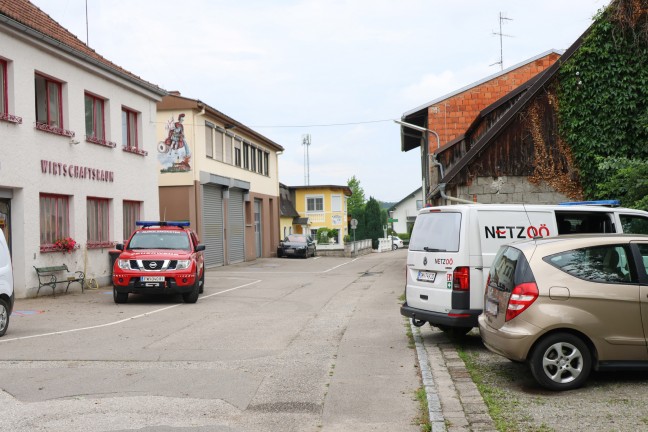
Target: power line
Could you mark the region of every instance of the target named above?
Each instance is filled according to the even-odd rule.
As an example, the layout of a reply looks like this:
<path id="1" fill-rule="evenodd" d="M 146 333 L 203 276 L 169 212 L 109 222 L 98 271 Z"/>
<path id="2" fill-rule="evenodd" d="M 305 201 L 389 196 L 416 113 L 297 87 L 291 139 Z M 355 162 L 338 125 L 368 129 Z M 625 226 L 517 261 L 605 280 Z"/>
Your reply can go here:
<path id="1" fill-rule="evenodd" d="M 383 120 L 377 120 L 356 122 L 342 123 L 319 124 L 299 125 L 260 125 L 248 126 L 254 128 L 296 128 L 319 127 L 326 127 L 343 126 L 364 124 L 384 122 L 392 122 L 394 119 L 387 119 Z"/>

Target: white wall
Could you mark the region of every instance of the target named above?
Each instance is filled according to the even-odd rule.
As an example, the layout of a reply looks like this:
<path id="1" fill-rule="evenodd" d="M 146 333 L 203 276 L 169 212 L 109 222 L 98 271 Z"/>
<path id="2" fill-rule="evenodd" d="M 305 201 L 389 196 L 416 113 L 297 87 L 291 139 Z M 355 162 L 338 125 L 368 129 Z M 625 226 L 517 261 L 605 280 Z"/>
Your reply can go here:
<path id="1" fill-rule="evenodd" d="M 8 61 L 10 113 L 22 117 L 22 125 L 0 121 L 0 141 L 3 145 L 3 156 L 0 162 L 0 192 L 12 195 L 11 208 L 12 245 L 16 297 L 27 297 L 36 293 L 37 279 L 33 267 L 66 263 L 71 270 L 87 270 L 87 274 L 107 280 L 109 263 L 107 249 L 89 250 L 86 257 L 83 249 L 87 237 L 86 200 L 88 196 L 111 199 L 110 224 L 110 240 L 122 241 L 122 203 L 124 199 L 143 202 L 142 216 L 148 219 L 158 219 L 158 205 L 155 127 L 157 94 L 38 42 L 24 37 L 0 26 L 0 57 Z M 69 254 L 40 251 L 39 193 L 70 195 L 70 234 L 83 248 Z M 63 82 L 63 127 L 75 132 L 76 145 L 70 143 L 70 138 L 35 129 L 35 71 Z M 105 98 L 106 139 L 117 143 L 116 149 L 85 142 L 84 95 L 85 90 Z M 148 157 L 122 151 L 121 110 L 123 105 L 139 112 L 139 147 L 149 151 Z M 110 182 L 42 172 L 41 160 L 72 166 L 78 166 L 112 172 L 115 180 Z"/>
<path id="2" fill-rule="evenodd" d="M 394 230 L 398 233 L 407 233 L 407 218 L 416 216 L 418 212 L 416 201 L 418 200 L 422 200 L 422 190 L 419 189 L 415 194 L 411 194 L 396 205 L 392 217 L 399 220 L 394 223 Z"/>

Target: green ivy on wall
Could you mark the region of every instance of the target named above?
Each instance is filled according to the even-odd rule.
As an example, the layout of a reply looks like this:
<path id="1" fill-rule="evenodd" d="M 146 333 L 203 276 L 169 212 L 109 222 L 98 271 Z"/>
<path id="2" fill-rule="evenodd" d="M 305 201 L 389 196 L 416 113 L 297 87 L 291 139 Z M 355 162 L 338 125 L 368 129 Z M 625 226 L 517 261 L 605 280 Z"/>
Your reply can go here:
<path id="1" fill-rule="evenodd" d="M 615 194 L 616 190 L 611 190 L 609 183 L 618 170 L 625 169 L 648 163 L 648 3 L 644 0 L 615 0 L 607 9 L 599 13 L 579 49 L 561 66 L 558 77 L 558 112 L 561 138 L 568 143 L 579 171 L 586 198 L 623 198 L 623 196 L 601 196 L 607 194 Z M 623 166 L 618 165 L 624 161 L 628 162 Z M 624 201 L 624 205 L 632 204 Z"/>

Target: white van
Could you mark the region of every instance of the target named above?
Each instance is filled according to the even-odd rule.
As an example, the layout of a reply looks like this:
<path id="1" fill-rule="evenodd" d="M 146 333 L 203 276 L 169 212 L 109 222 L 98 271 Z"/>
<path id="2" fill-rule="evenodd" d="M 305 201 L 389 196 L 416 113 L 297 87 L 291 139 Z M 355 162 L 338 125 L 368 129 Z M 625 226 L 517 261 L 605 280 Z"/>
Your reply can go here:
<path id="1" fill-rule="evenodd" d="M 0 337 L 5 334 L 9 324 L 9 318 L 12 312 L 14 304 L 13 273 L 10 255 L 7 243 L 3 231 L 0 229 Z"/>
<path id="2" fill-rule="evenodd" d="M 427 322 L 453 335 L 463 335 L 478 325 L 477 319 L 483 308 L 484 289 L 491 265 L 500 246 L 522 239 L 580 233 L 621 233 L 648 234 L 648 212 L 624 208 L 589 205 L 564 205 L 488 204 L 465 204 L 424 208 L 419 211 L 410 240 L 407 260 L 405 302 L 401 307 L 401 314 L 410 318 L 417 327 Z"/>

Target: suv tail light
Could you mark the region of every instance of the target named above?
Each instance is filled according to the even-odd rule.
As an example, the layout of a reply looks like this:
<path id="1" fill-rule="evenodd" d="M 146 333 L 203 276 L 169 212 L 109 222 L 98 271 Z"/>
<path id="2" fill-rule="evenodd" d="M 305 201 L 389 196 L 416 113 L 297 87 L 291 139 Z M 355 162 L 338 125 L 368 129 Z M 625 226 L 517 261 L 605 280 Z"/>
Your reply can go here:
<path id="1" fill-rule="evenodd" d="M 453 272 L 453 290 L 460 291 L 469 291 L 470 287 L 470 272 L 469 267 L 456 267 Z"/>
<path id="2" fill-rule="evenodd" d="M 517 285 L 513 290 L 509 299 L 506 314 L 505 321 L 508 321 L 516 317 L 529 307 L 538 297 L 539 293 L 535 282 L 528 282 Z"/>

